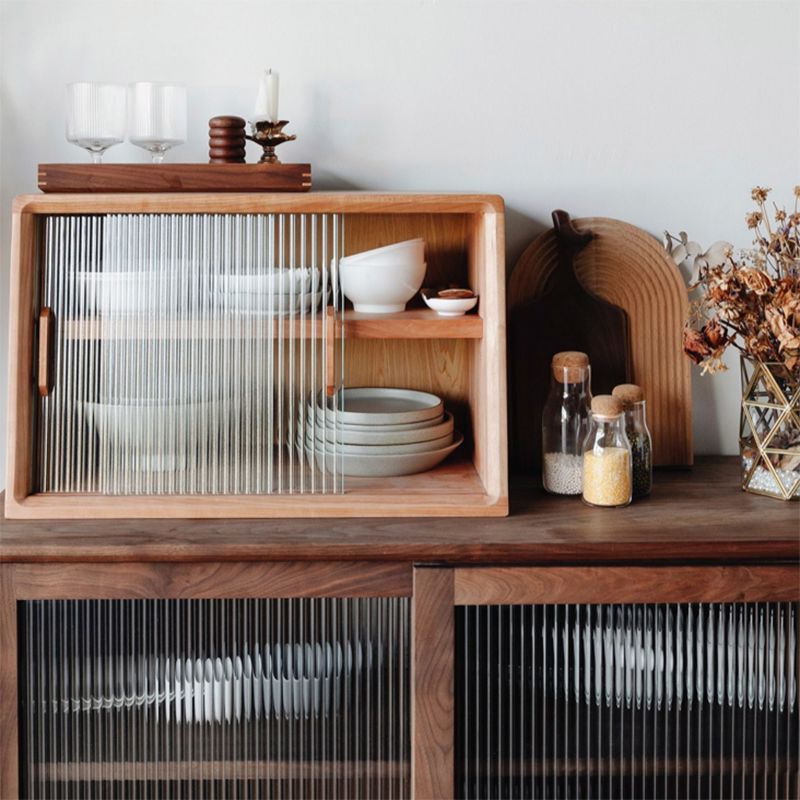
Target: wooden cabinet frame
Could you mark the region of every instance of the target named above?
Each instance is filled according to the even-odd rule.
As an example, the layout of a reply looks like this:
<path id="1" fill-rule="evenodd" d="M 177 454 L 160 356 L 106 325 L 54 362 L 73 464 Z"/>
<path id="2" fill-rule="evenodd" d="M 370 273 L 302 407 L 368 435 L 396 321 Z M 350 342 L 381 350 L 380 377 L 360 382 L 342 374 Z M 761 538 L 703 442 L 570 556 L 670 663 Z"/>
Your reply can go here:
<path id="1" fill-rule="evenodd" d="M 6 517 L 22 519 L 166 518 L 505 516 L 508 512 L 508 478 L 507 474 L 504 216 L 503 199 L 496 195 L 454 194 L 322 193 L 307 194 L 60 194 L 20 196 L 14 203 L 11 244 L 10 332 Z M 332 214 L 346 218 L 348 247 L 357 252 L 380 244 L 419 236 L 426 238 L 431 282 L 467 281 L 479 297 L 477 314 L 445 319 L 429 309 L 414 309 L 376 319 L 347 309 L 338 325 L 345 340 L 344 380 L 346 386 L 399 386 L 436 392 L 455 412 L 467 442 L 442 466 L 426 473 L 382 479 L 346 478 L 344 494 L 106 495 L 97 493 L 39 492 L 35 485 L 35 399 L 39 390 L 33 366 L 39 314 L 37 275 L 41 234 L 39 220 L 50 214 Z M 100 335 L 93 319 L 69 320 L 68 336 L 80 339 Z M 181 335 L 188 335 L 201 321 L 181 322 Z M 251 324 L 244 329 L 247 337 L 265 335 Z M 175 326 L 166 321 L 162 335 L 174 337 Z M 222 335 L 215 329 L 204 330 L 208 336 Z"/>

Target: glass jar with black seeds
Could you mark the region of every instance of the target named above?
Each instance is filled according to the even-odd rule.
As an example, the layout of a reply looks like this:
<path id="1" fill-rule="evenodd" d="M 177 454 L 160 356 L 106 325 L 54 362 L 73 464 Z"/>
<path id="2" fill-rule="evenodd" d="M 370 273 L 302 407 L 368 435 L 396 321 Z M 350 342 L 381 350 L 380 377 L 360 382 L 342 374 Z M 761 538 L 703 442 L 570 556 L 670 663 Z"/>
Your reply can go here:
<path id="1" fill-rule="evenodd" d="M 631 445 L 632 457 L 632 486 L 634 498 L 643 497 L 649 494 L 652 488 L 652 468 L 651 441 L 649 432 L 642 432 L 627 426 L 627 435 Z"/>
<path id="2" fill-rule="evenodd" d="M 625 421 L 626 433 L 631 446 L 632 462 L 632 486 L 634 499 L 647 496 L 652 490 L 652 438 L 646 422 L 646 403 L 641 388 L 632 384 L 623 384 L 613 389 L 613 395 L 623 402 L 625 413 Z"/>

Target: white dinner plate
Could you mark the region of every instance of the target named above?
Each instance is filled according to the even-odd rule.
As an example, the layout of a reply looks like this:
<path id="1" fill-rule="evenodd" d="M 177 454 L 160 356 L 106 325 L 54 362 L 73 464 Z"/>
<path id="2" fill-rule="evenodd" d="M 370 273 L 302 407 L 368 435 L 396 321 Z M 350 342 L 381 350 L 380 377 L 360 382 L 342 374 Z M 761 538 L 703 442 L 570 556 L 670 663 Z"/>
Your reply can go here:
<path id="1" fill-rule="evenodd" d="M 366 430 L 355 430 L 342 426 L 328 425 L 306 426 L 306 434 L 312 433 L 318 439 L 326 438 L 330 442 L 336 442 L 348 445 L 381 446 L 394 446 L 437 441 L 448 435 L 452 437 L 454 423 L 452 414 L 446 411 L 444 421 L 437 424 L 397 431 L 384 431 L 383 428 L 388 426 L 372 426 Z"/>
<path id="2" fill-rule="evenodd" d="M 311 425 L 314 420 L 314 414 L 316 409 L 316 422 L 317 426 L 326 425 L 331 428 L 335 426 L 340 429 L 350 431 L 391 433 L 389 432 L 405 432 L 438 425 L 446 421 L 444 412 L 429 419 L 412 422 L 392 424 L 369 424 L 344 422 L 340 419 L 337 420 L 332 410 L 327 411 L 327 416 L 322 407 L 313 405 L 309 403 L 306 407 L 306 424 Z M 298 417 L 302 416 L 302 409 L 298 409 Z"/>
<path id="3" fill-rule="evenodd" d="M 396 444 L 368 444 L 334 443 L 328 440 L 327 445 L 329 449 L 351 455 L 386 456 L 411 454 L 416 453 L 423 453 L 441 449 L 452 443 L 454 432 L 450 432 L 433 440 Z M 312 443 L 312 435 L 309 430 L 305 439 L 306 446 L 311 447 Z M 322 447 L 322 436 L 318 435 L 315 440 L 317 447 Z"/>
<path id="4" fill-rule="evenodd" d="M 345 476 L 360 477 L 391 477 L 414 474 L 427 471 L 434 468 L 452 453 L 463 441 L 463 435 L 455 431 L 453 443 L 437 450 L 401 455 L 387 455 L 335 454 L 330 448 L 324 453 L 320 447 L 315 447 L 313 452 L 318 468 L 331 473 L 336 472 Z M 307 455 L 311 456 L 312 451 L 306 446 Z"/>
<path id="5" fill-rule="evenodd" d="M 336 419 L 343 423 L 349 423 L 375 425 L 417 422 L 433 419 L 440 416 L 444 410 L 443 401 L 438 397 L 430 393 L 415 390 L 398 388 L 356 387 L 342 389 L 335 399 L 338 406 L 335 411 Z M 334 398 L 327 398 L 328 408 L 331 412 L 334 408 Z"/>

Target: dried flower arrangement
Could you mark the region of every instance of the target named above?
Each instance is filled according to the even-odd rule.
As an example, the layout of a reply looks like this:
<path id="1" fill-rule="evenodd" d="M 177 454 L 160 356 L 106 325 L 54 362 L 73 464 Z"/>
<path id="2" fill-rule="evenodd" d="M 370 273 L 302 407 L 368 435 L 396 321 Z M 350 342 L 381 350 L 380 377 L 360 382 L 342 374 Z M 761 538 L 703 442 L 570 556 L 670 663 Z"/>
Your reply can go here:
<path id="1" fill-rule="evenodd" d="M 798 210 L 800 186 L 794 188 L 795 201 L 792 213 L 775 205 L 771 220 L 766 206 L 770 189 L 756 186 L 751 195 L 758 209 L 746 215 L 747 227 L 754 231 L 753 248 L 735 256 L 733 246 L 726 242 L 718 242 L 705 251 L 682 232 L 678 238 L 665 231 L 665 246 L 677 264 L 689 263 L 692 268 L 689 290 L 701 290 L 701 296 L 691 304 L 691 315 L 685 326 L 683 338 L 685 353 L 706 372 L 712 373 L 726 369 L 721 357 L 729 345 L 757 362 L 783 364 L 790 373 L 800 374 L 800 214 Z"/>
<path id="2" fill-rule="evenodd" d="M 745 216 L 748 228 L 754 232 L 753 247 L 735 256 L 733 246 L 721 240 L 705 251 L 695 242 L 691 242 L 683 231 L 677 238 L 665 231 L 665 247 L 678 265 L 685 264 L 692 268 L 689 291 L 699 290 L 701 296 L 690 305 L 691 312 L 683 331 L 683 350 L 706 374 L 726 369 L 722 356 L 729 345 L 742 352 L 742 405 L 740 439 L 744 488 L 751 492 L 789 499 L 800 496 L 800 427 L 797 399 L 800 388 L 800 214 L 798 210 L 799 186 L 794 188 L 794 210 L 790 213 L 774 204 L 772 215 L 766 207 L 770 189 L 757 186 L 750 195 L 758 208 Z"/>

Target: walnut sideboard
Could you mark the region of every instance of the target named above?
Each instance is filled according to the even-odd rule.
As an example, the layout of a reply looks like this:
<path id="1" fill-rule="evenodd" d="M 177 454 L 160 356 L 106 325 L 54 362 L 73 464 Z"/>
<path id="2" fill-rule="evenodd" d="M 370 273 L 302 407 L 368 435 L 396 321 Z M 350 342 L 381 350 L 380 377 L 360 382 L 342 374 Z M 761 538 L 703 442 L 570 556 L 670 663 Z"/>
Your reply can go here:
<path id="1" fill-rule="evenodd" d="M 739 492 L 735 459 L 701 459 L 692 471 L 658 472 L 652 497 L 621 511 L 590 510 L 579 502 L 546 497 L 528 480 L 512 482 L 510 517 L 501 519 L 1 520 L 0 529 L 1 797 L 266 796 L 299 797 L 555 797 L 798 796 L 798 612 L 800 608 L 800 517 L 799 507 Z"/>

